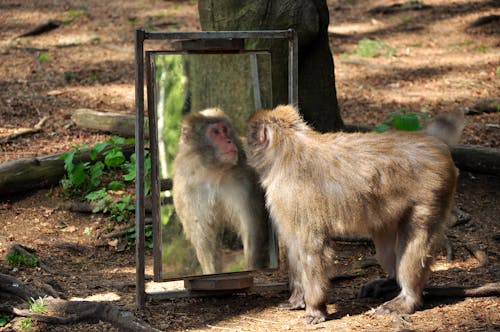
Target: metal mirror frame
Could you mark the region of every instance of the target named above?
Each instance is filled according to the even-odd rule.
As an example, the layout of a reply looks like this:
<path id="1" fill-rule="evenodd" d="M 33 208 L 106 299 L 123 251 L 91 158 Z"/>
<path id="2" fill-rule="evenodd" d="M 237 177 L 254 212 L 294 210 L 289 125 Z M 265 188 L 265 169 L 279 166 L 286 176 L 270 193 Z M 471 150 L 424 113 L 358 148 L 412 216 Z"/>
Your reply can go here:
<path id="1" fill-rule="evenodd" d="M 145 210 L 144 179 L 145 173 L 144 164 L 145 158 L 144 154 L 145 140 L 144 102 L 145 98 L 144 90 L 145 76 L 148 92 L 148 115 L 154 108 L 154 98 L 150 98 L 150 92 L 154 90 L 154 77 L 152 76 L 149 51 L 145 51 L 145 42 L 157 40 L 184 40 L 245 39 L 288 39 L 288 103 L 297 105 L 298 99 L 298 51 L 297 34 L 293 29 L 285 30 L 243 31 L 178 32 L 150 32 L 140 29 L 135 31 L 135 97 L 136 111 L 135 134 L 136 170 L 136 264 L 136 305 L 140 310 L 144 307 L 147 295 L 145 288 Z M 156 257 L 161 257 L 160 246 L 154 244 L 153 253 L 154 259 L 155 281 L 158 281 L 161 270 L 161 262 L 156 262 Z M 161 242 L 160 222 L 153 222 L 153 242 L 157 244 Z M 153 204 L 158 204 L 159 189 L 159 181 L 152 181 L 151 191 L 153 196 Z M 156 138 L 151 135 L 152 140 L 149 144 L 155 144 Z M 150 128 L 154 129 L 155 123 L 150 123 Z M 158 166 L 151 164 L 152 168 Z M 170 51 L 164 49 L 160 51 Z M 151 174 L 155 174 L 153 169 Z"/>

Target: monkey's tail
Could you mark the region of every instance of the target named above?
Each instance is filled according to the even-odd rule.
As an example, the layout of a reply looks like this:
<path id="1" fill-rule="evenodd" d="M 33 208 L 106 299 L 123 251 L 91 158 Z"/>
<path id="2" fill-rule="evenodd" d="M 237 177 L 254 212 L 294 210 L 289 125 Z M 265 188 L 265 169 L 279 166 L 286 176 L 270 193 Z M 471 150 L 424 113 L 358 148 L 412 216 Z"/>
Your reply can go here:
<path id="1" fill-rule="evenodd" d="M 425 129 L 425 132 L 429 135 L 433 136 L 445 142 L 449 147 L 458 143 L 462 134 L 464 127 L 465 116 L 464 111 L 460 110 L 451 112 L 439 114 L 433 118 L 433 120 L 429 123 Z"/>

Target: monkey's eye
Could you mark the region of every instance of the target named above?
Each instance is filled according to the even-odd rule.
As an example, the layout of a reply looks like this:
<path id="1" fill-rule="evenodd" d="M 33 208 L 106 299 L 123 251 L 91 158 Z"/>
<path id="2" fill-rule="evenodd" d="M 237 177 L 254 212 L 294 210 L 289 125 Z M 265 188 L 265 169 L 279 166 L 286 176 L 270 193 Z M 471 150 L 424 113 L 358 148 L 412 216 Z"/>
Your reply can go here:
<path id="1" fill-rule="evenodd" d="M 218 129 L 214 128 L 213 130 L 212 128 L 212 133 L 215 135 L 219 135 L 220 133 Z"/>

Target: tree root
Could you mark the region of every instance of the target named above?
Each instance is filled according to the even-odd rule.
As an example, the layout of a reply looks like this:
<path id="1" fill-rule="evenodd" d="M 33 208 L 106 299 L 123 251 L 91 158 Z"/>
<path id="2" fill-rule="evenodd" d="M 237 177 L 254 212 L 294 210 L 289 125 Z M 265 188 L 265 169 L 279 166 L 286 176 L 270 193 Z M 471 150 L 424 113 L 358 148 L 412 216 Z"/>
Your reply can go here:
<path id="1" fill-rule="evenodd" d="M 104 302 L 78 301 L 68 301 L 51 297 L 32 289 L 27 285 L 15 278 L 4 274 L 0 274 L 0 293 L 8 293 L 16 296 L 24 300 L 42 298 L 47 306 L 44 311 L 47 314 L 35 313 L 25 309 L 21 309 L 8 305 L 0 304 L 0 312 L 6 313 L 17 316 L 28 317 L 34 320 L 50 324 L 73 324 L 81 322 L 92 322 L 104 321 L 110 323 L 121 331 L 136 331 L 153 332 L 160 331 L 137 319 L 132 313 L 125 311 L 110 303 Z"/>

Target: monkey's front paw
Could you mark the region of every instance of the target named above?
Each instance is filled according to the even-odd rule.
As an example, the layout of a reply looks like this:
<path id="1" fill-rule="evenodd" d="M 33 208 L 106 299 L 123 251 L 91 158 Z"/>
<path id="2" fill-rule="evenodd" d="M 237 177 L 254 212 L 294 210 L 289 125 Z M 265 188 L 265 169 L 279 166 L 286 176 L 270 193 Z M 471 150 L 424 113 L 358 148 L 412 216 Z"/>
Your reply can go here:
<path id="1" fill-rule="evenodd" d="M 292 302 L 288 300 L 288 301 L 283 302 L 278 305 L 278 308 L 282 310 L 301 310 L 305 308 L 305 303 L 302 301 L 301 303 L 300 301 Z"/>

